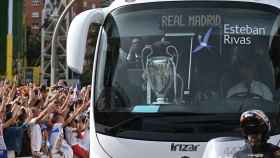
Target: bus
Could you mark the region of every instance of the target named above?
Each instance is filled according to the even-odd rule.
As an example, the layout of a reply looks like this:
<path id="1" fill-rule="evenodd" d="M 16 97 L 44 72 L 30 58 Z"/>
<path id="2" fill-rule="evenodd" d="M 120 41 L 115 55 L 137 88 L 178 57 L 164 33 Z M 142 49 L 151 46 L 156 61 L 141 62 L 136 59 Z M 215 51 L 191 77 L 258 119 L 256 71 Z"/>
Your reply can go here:
<path id="1" fill-rule="evenodd" d="M 92 83 L 90 129 L 91 157 L 104 158 L 204 158 L 230 157 L 242 147 L 244 141 L 239 122 L 240 114 L 247 110 L 256 109 L 264 111 L 270 119 L 272 125 L 269 142 L 279 146 L 280 138 L 280 119 L 279 114 L 280 88 L 280 0 L 275 0 L 116 0 L 108 7 L 88 10 L 76 16 L 70 26 L 67 39 L 67 64 L 74 72 L 83 73 L 89 27 L 93 25 L 99 30 L 94 54 Z M 221 154 L 217 155 L 216 146 Z"/>

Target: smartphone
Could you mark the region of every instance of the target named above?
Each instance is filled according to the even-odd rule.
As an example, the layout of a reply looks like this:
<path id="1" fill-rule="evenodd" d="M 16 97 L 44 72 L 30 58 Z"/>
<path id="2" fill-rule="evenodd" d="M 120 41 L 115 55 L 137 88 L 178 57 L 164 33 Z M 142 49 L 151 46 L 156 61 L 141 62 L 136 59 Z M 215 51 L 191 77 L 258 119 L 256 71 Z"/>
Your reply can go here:
<path id="1" fill-rule="evenodd" d="M 37 97 L 39 94 L 38 89 L 35 89 L 34 92 L 34 93 Z"/>

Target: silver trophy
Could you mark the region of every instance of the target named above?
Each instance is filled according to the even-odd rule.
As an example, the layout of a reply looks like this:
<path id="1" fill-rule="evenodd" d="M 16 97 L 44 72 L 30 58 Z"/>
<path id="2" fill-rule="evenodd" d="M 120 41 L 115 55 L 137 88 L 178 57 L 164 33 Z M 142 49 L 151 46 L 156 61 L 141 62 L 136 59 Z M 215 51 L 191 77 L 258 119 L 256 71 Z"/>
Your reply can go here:
<path id="1" fill-rule="evenodd" d="M 152 56 L 153 52 L 152 46 L 151 45 L 147 45 L 142 51 L 142 63 L 146 78 L 148 83 L 147 82 L 147 87 L 151 87 L 152 91 L 155 93 L 156 97 L 156 102 L 153 102 L 153 104 L 171 104 L 166 96 L 169 91 L 171 87 L 174 87 L 174 95 L 176 99 L 177 93 L 177 79 L 178 75 L 176 71 L 177 64 L 178 58 L 178 53 L 176 47 L 171 45 L 166 48 L 166 55 L 169 55 L 167 56 Z M 170 51 L 172 49 L 175 51 Z M 147 92 L 148 94 L 148 89 Z M 148 95 L 147 96 L 149 99 Z"/>

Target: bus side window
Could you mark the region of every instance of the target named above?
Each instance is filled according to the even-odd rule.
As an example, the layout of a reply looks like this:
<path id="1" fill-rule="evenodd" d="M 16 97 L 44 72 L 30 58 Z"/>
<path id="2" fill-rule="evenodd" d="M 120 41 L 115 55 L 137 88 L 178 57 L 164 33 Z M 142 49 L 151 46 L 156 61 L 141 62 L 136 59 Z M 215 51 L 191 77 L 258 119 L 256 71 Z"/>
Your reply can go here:
<path id="1" fill-rule="evenodd" d="M 280 57 L 280 29 L 279 27 L 278 31 L 273 37 L 270 48 L 270 58 L 271 58 L 274 69 L 275 83 L 275 85 L 274 85 L 277 90 L 280 88 L 280 59 L 279 61 Z"/>

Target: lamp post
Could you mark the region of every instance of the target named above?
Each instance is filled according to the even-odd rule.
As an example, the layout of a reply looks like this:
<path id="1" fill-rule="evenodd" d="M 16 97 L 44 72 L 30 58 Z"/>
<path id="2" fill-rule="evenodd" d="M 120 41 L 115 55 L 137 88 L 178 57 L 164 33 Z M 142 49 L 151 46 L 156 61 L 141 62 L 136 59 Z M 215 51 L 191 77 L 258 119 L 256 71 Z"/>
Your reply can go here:
<path id="1" fill-rule="evenodd" d="M 7 57 L 6 66 L 6 77 L 10 80 L 12 80 L 13 76 L 13 70 L 12 72 L 13 64 L 13 0 L 9 0 L 8 13 L 8 26 L 7 43 Z"/>
<path id="2" fill-rule="evenodd" d="M 51 53 L 51 85 L 55 84 L 55 83 L 57 80 L 57 78 L 56 78 L 58 75 L 56 70 L 57 66 L 57 62 L 58 58 L 57 55 L 55 48 L 56 38 L 58 32 L 58 28 L 63 19 L 68 11 L 69 10 L 76 0 L 72 0 L 66 7 L 59 18 L 57 23 L 56 24 L 52 38 Z"/>

